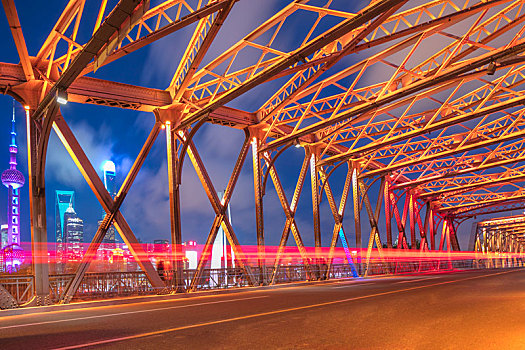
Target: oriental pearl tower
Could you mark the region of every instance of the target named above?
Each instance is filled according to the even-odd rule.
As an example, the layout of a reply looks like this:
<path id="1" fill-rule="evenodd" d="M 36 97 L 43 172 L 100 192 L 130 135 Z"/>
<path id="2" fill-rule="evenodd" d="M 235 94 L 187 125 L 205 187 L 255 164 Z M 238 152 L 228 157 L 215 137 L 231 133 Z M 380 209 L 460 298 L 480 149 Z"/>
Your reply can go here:
<path id="1" fill-rule="evenodd" d="M 12 127 L 11 134 L 11 142 L 9 148 L 10 155 L 9 168 L 2 173 L 1 178 L 2 184 L 8 188 L 8 239 L 6 247 L 2 247 L 2 251 L 4 258 L 5 269 L 9 272 L 14 272 L 18 270 L 23 261 L 23 252 L 20 246 L 20 193 L 19 189 L 24 185 L 25 179 L 22 173 L 16 169 L 17 163 L 16 157 L 18 149 L 16 142 L 15 113 L 14 102 L 13 105 Z"/>

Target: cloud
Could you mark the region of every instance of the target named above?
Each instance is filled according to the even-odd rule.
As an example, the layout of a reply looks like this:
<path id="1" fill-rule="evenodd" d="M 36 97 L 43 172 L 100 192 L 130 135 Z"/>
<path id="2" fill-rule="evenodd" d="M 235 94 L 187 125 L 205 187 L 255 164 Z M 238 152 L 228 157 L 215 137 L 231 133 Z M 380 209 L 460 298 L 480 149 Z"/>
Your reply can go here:
<path id="1" fill-rule="evenodd" d="M 83 120 L 79 122 L 69 123 L 69 125 L 79 143 L 95 169 L 98 171 L 105 160 L 114 158 L 113 149 L 114 143 L 111 139 L 111 134 L 109 128 L 104 124 L 96 129 Z M 46 169 L 46 173 L 52 181 L 55 181 L 63 185 L 73 186 L 77 186 L 84 183 L 83 177 L 59 139 L 53 131 L 50 137 L 47 156 Z"/>
<path id="2" fill-rule="evenodd" d="M 121 210 L 136 235 L 146 241 L 152 241 L 153 239 L 168 238 L 170 230 L 169 211 L 169 195 L 167 179 L 167 164 L 165 160 L 157 169 L 145 168 L 141 169 L 122 206 Z"/>

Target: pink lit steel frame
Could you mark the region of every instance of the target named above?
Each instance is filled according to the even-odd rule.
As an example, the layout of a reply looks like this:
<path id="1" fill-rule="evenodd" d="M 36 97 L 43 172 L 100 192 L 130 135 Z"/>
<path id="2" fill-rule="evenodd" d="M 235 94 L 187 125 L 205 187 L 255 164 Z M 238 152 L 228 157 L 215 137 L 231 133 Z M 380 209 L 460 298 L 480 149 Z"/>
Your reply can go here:
<path id="1" fill-rule="evenodd" d="M 73 296 L 108 227 L 113 223 L 155 288 L 183 291 L 180 202 L 181 170 L 186 155 L 191 160 L 216 215 L 190 289 L 196 290 L 218 229 L 222 226 L 248 281 L 251 285 L 273 283 L 291 230 L 310 279 L 326 278 L 319 255 L 309 260 L 295 219 L 300 195 L 309 169 L 312 191 L 313 231 L 316 253 L 321 251 L 321 199 L 326 195 L 334 223 L 327 264 L 330 269 L 338 239 L 347 237 L 342 223 L 347 204 L 352 204 L 356 247 L 361 248 L 362 226 L 361 213 L 364 208 L 370 222 L 364 232 L 371 232 L 360 273 L 367 275 L 374 243 L 381 257 L 383 236 L 389 249 L 395 246 L 394 235 L 399 249 L 459 251 L 456 229 L 463 220 L 479 215 L 523 208 L 525 147 L 523 143 L 525 62 L 525 0 L 442 0 L 414 3 L 409 0 L 378 0 L 361 9 L 348 8 L 350 2 L 294 0 L 203 67 L 202 62 L 237 0 L 167 0 L 150 8 L 150 0 L 122 0 L 110 11 L 105 0 L 101 0 L 94 27 L 88 29 L 83 21 L 85 0 L 70 0 L 40 50 L 33 56 L 28 53 L 14 0 L 2 0 L 21 63 L 0 63 L 0 88 L 27 107 L 29 179 L 36 298 L 31 304 L 45 304 L 49 289 L 46 253 L 45 162 L 50 131 L 55 130 L 108 215 L 99 228 L 73 280 L 61 300 L 67 303 Z M 69 101 L 151 112 L 156 122 L 115 200 L 111 199 L 60 112 L 55 95 L 66 91 Z M 176 272 L 173 286 L 165 286 L 154 270 L 119 209 L 163 125 L 166 129 L 172 242 L 175 248 L 173 262 Z M 125 84 L 86 76 L 96 70 L 191 24 L 195 28 L 178 67 L 165 90 Z M 211 179 L 192 140 L 204 122 L 245 130 L 245 139 L 222 201 L 218 198 Z M 259 275 L 253 273 L 225 212 L 250 148 L 252 154 Z M 271 276 L 266 276 L 265 240 L 263 202 L 268 177 L 273 183 L 286 218 Z M 289 202 L 279 176 L 275 160 L 293 145 L 303 146 L 305 154 L 293 196 Z M 242 111 L 225 106 L 263 83 L 274 92 L 256 111 Z M 348 168 L 338 208 L 330 184 L 344 165 Z M 509 249 L 523 252 L 523 241 L 510 234 Z M 88 30 L 92 38 L 86 43 L 78 41 L 78 33 Z M 293 45 L 284 37 L 286 32 L 295 32 Z M 385 218 L 385 233 L 380 230 L 381 208 Z M 359 250 L 355 263 L 363 259 Z M 393 267 L 385 264 L 386 273 Z"/>

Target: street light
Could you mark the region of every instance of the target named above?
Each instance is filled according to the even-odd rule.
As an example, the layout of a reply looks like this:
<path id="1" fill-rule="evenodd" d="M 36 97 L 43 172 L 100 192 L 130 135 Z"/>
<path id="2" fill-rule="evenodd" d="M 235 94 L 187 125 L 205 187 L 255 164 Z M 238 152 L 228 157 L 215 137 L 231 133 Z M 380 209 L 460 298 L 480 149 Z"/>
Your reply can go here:
<path id="1" fill-rule="evenodd" d="M 67 104 L 68 100 L 68 95 L 66 91 L 64 90 L 59 90 L 56 95 L 56 99 L 58 103 L 63 105 Z"/>

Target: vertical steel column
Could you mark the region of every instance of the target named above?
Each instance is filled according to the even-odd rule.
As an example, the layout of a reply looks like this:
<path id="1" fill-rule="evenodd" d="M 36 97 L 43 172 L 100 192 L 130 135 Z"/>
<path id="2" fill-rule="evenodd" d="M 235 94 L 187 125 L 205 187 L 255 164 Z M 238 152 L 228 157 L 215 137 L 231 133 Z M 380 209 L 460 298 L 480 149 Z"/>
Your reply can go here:
<path id="1" fill-rule="evenodd" d="M 450 235 L 451 227 L 451 220 L 447 219 L 447 229 L 446 233 L 447 251 L 450 252 L 451 250 L 451 233 Z"/>
<path id="2" fill-rule="evenodd" d="M 264 232 L 263 200 L 261 181 L 262 176 L 261 165 L 261 158 L 258 149 L 258 143 L 259 141 L 257 137 L 253 137 L 252 142 L 252 151 L 253 171 L 254 187 L 255 209 L 256 219 L 257 241 L 259 276 L 259 284 L 264 285 L 266 284 L 266 260 Z"/>
<path id="3" fill-rule="evenodd" d="M 177 138 L 173 136 L 174 131 L 171 126 L 171 122 L 167 121 L 165 125 L 166 129 L 167 162 L 168 164 L 168 181 L 170 204 L 171 243 L 172 248 L 171 265 L 174 270 L 173 288 L 175 292 L 182 292 L 185 288 L 183 272 L 184 267 L 183 263 L 182 242 L 180 196 L 180 179 L 178 179 L 178 173 L 177 169 L 179 165 L 177 142 Z"/>
<path id="4" fill-rule="evenodd" d="M 30 116 L 30 111 L 26 108 L 27 145 L 29 178 L 28 182 L 30 205 L 31 243 L 33 272 L 35 280 L 34 287 L 34 292 L 35 298 L 29 303 L 32 305 L 43 305 L 48 303 L 49 289 L 49 268 L 47 258 L 47 235 L 46 212 L 45 189 L 45 168 L 39 164 L 45 164 L 45 160 L 39 158 L 38 148 L 41 135 L 41 122 L 33 120 Z"/>
<path id="5" fill-rule="evenodd" d="M 320 280 L 322 276 L 322 262 L 320 257 L 321 255 L 321 230 L 320 225 L 319 202 L 319 184 L 317 172 L 317 154 L 315 149 L 311 149 L 310 160 L 311 188 L 313 215 L 314 232 L 315 248 L 315 261 L 317 272 L 318 270 L 317 277 Z"/>
<path id="6" fill-rule="evenodd" d="M 392 248 L 392 237 L 391 220 L 392 218 L 390 200 L 390 178 L 385 175 L 383 180 L 385 184 L 384 189 L 384 198 L 385 212 L 386 228 L 387 244 L 387 248 L 390 249 Z"/>
<path id="7" fill-rule="evenodd" d="M 402 246 L 403 248 L 408 249 L 408 245 L 407 240 L 405 229 L 406 227 L 407 215 L 409 208 L 409 196 L 408 191 L 405 191 L 405 199 L 404 203 L 403 212 L 401 219 L 401 227 L 403 227 L 402 238 L 403 243 Z M 400 236 L 401 236 L 401 232 L 400 231 Z M 401 237 L 400 238 L 401 241 Z"/>
<path id="8" fill-rule="evenodd" d="M 454 217 L 451 217 L 450 220 L 451 229 L 450 232 L 450 241 L 451 246 L 454 251 L 460 251 L 460 248 L 456 233 L 456 227 L 454 224 Z"/>
<path id="9" fill-rule="evenodd" d="M 434 216 L 434 209 L 431 203 L 429 202 L 428 201 L 427 207 L 427 211 L 429 211 L 430 212 L 429 217 L 429 221 L 428 225 L 429 229 L 429 233 L 431 244 L 431 248 L 430 248 L 433 252 L 435 249 L 435 233 L 436 235 Z"/>
<path id="10" fill-rule="evenodd" d="M 407 195 L 409 202 L 409 209 L 408 207 L 410 224 L 411 244 L 411 249 L 415 250 L 416 248 L 417 250 L 416 239 L 416 229 L 415 224 L 416 226 L 415 217 L 416 214 L 415 211 L 414 194 L 410 191 L 409 193 L 407 190 Z"/>
<path id="11" fill-rule="evenodd" d="M 357 254 L 356 261 L 357 261 L 359 274 L 361 275 L 362 271 L 361 264 L 361 249 L 362 245 L 361 238 L 361 226 L 360 213 L 361 209 L 360 204 L 360 197 L 358 179 L 358 171 L 355 163 L 352 163 L 352 187 L 353 201 L 354 217 L 356 245 Z"/>

